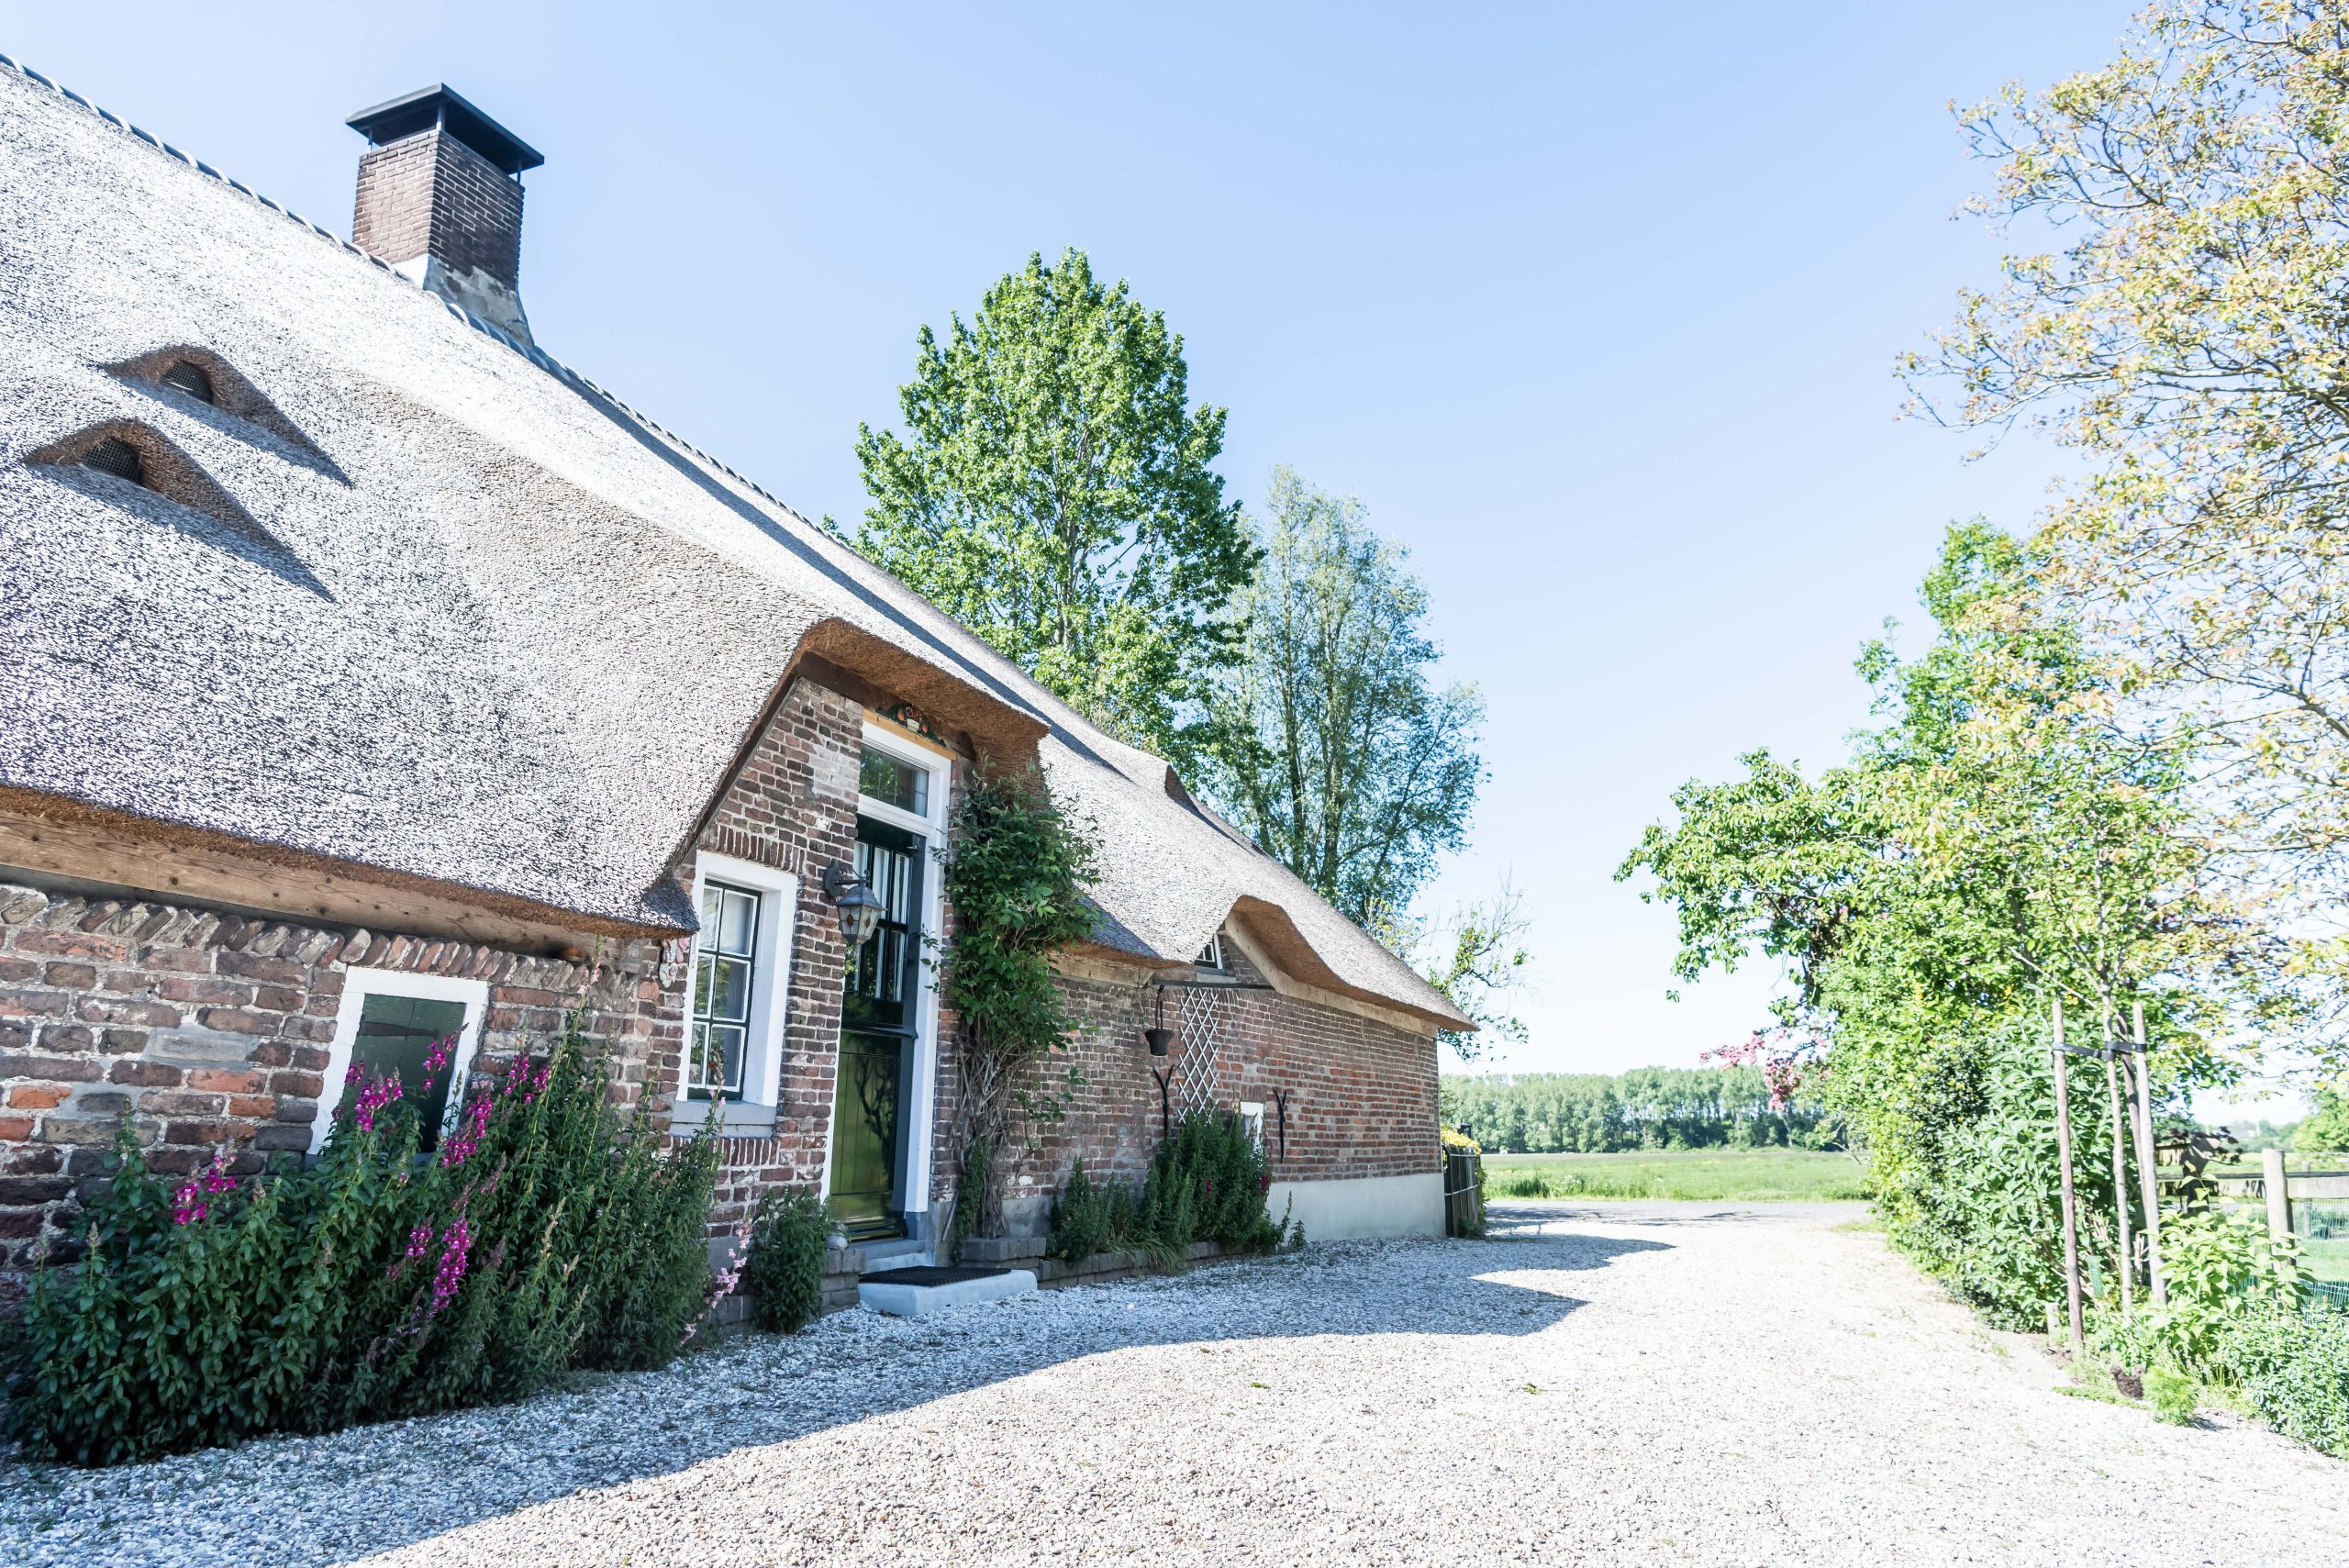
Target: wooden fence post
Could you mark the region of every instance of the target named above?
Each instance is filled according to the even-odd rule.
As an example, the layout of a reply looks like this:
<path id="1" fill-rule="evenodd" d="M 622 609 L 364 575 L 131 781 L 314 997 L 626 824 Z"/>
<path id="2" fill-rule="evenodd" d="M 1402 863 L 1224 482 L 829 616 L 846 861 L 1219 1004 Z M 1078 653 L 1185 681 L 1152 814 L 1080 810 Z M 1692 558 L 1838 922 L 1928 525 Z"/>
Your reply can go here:
<path id="1" fill-rule="evenodd" d="M 2264 1184 L 2268 1225 L 2272 1239 L 2280 1241 L 2288 1240 L 2292 1233 L 2288 1197 L 2288 1179 L 2283 1150 L 2271 1148 L 2262 1151 Z"/>
<path id="2" fill-rule="evenodd" d="M 2060 995 L 2053 1001 L 2054 1076 L 2059 1142 L 2060 1176 L 2069 1334 L 2074 1359 L 2085 1360 L 2085 1352 L 2071 1129 L 2062 1005 Z"/>
<path id="3" fill-rule="evenodd" d="M 2165 1279 L 2160 1254 L 2159 1193 L 2150 1094 L 2150 1053 L 2142 999 L 2132 1003 L 2135 1084 L 2135 1125 L 2147 1251 L 2149 1282 L 2154 1304 L 2157 1308 L 2166 1305 Z"/>

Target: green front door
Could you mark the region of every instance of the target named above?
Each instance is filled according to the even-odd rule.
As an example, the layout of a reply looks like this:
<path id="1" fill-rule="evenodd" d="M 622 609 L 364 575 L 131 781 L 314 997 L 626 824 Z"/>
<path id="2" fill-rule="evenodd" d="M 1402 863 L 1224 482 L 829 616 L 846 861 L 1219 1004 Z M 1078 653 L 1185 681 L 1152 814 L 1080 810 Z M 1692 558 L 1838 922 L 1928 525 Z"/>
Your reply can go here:
<path id="1" fill-rule="evenodd" d="M 858 1240 L 896 1234 L 902 1230 L 903 1087 L 915 1036 L 919 961 L 923 846 L 915 834 L 860 817 L 856 869 L 881 900 L 885 911 L 873 937 L 851 957 L 845 983 L 834 1114 L 830 1189 L 834 1210 L 848 1235 Z"/>

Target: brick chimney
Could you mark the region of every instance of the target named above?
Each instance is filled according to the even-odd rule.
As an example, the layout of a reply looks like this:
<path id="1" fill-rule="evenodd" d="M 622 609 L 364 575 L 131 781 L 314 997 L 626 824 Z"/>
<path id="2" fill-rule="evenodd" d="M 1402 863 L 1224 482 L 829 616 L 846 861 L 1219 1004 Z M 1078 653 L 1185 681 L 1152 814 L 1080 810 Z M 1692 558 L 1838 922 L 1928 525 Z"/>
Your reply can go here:
<path id="1" fill-rule="evenodd" d="M 360 162 L 352 236 L 356 245 L 485 321 L 527 343 L 531 337 L 518 292 L 523 194 L 519 174 L 544 162 L 540 155 L 448 87 L 438 83 L 353 115 L 346 122 L 372 143 Z"/>

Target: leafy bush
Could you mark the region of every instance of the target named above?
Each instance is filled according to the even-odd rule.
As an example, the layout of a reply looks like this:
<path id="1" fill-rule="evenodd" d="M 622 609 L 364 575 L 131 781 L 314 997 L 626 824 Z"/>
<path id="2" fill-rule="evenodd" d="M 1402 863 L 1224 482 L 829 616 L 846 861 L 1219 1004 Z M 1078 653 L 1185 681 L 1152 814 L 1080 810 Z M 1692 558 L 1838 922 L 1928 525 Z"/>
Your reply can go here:
<path id="1" fill-rule="evenodd" d="M 2144 1374 L 2143 1385 L 2157 1419 L 2172 1425 L 2191 1425 L 2197 1410 L 2200 1387 L 2196 1379 L 2188 1374 L 2171 1370 L 2156 1368 Z"/>
<path id="2" fill-rule="evenodd" d="M 394 1079 L 360 1079 L 314 1165 L 287 1161 L 263 1176 L 238 1181 L 221 1164 L 184 1181 L 150 1172 L 126 1127 L 116 1174 L 86 1209 L 88 1247 L 79 1269 L 42 1269 L 1 1354 L 10 1429 L 31 1458 L 106 1464 L 284 1430 L 308 1432 L 524 1396 L 572 1369 L 654 1367 L 672 1357 L 702 1304 L 708 1263 L 702 1233 L 718 1150 L 710 1128 L 674 1153 L 648 1118 L 621 1118 L 575 1028 L 543 1058 L 524 1054 L 466 1085 L 435 1154 L 420 1154 L 417 1115 Z"/>
<path id="3" fill-rule="evenodd" d="M 2176 1366 L 2209 1376 L 2227 1375 L 2221 1343 L 2232 1322 L 2249 1314 L 2287 1309 L 2297 1304 L 2296 1247 L 2290 1240 L 2271 1239 L 2260 1218 L 2214 1209 L 2165 1218 L 2160 1237 L 2168 1305 L 2145 1315 L 2163 1355 Z"/>
<path id="4" fill-rule="evenodd" d="M 1262 1150 L 1246 1126 L 1235 1115 L 1194 1109 L 1163 1142 L 1138 1195 L 1129 1183 L 1096 1183 L 1077 1161 L 1055 1208 L 1052 1254 L 1075 1262 L 1110 1247 L 1135 1251 L 1174 1263 L 1195 1242 L 1209 1240 L 1236 1251 L 1265 1251 L 1302 1243 L 1303 1227 L 1287 1218 L 1275 1222 L 1266 1207 L 1270 1178 Z"/>
<path id="5" fill-rule="evenodd" d="M 2294 1310 L 2255 1310 L 2238 1315 L 2221 1332 L 2221 1350 L 2225 1364 L 2251 1403 L 2283 1433 L 2339 1457 L 2349 1459 L 2349 1315 L 2318 1306 Z"/>
<path id="6" fill-rule="evenodd" d="M 1104 1250 L 1110 1242 L 1116 1219 L 1114 1196 L 1119 1184 L 1097 1185 L 1088 1175 L 1081 1157 L 1074 1161 L 1055 1208 L 1050 1247 L 1051 1255 L 1075 1262 Z"/>
<path id="7" fill-rule="evenodd" d="M 819 1199 L 810 1191 L 771 1189 L 762 1197 L 752 1223 L 741 1281 L 752 1294 L 751 1318 L 756 1326 L 770 1332 L 793 1333 L 818 1316 L 821 1310 L 821 1278 L 827 1247 L 828 1223 Z"/>

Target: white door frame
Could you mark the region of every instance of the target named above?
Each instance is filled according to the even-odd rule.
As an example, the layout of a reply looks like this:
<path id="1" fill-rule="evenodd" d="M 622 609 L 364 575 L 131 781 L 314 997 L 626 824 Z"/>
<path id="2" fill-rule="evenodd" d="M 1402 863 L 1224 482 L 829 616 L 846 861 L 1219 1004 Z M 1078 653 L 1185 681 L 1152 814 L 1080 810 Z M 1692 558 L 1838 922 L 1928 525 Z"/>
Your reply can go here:
<path id="1" fill-rule="evenodd" d="M 902 728 L 877 724 L 868 717 L 862 724 L 862 743 L 928 775 L 925 812 L 918 815 L 859 794 L 857 814 L 910 831 L 924 845 L 921 933 L 924 941 L 934 940 L 942 925 L 942 851 L 952 780 L 951 753 L 922 741 Z M 926 1214 L 930 1206 L 933 1118 L 935 1114 L 939 1055 L 938 999 L 934 964 L 925 955 L 916 963 L 915 1036 L 910 1068 L 901 1084 L 902 1152 L 897 1180 L 904 1214 Z M 821 1190 L 829 1197 L 833 1140 L 836 1131 L 838 1088 L 836 1078 L 833 1106 L 827 1118 Z"/>

